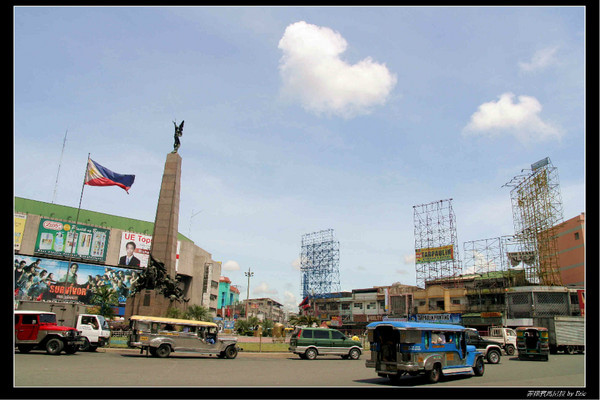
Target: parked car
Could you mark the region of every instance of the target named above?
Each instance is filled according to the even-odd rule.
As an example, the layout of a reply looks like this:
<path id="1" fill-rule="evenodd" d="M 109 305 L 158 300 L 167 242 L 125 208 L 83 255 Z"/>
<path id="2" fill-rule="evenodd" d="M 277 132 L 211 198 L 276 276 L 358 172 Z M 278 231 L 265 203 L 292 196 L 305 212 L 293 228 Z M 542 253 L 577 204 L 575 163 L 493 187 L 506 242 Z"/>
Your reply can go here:
<path id="1" fill-rule="evenodd" d="M 362 346 L 360 341 L 349 338 L 341 332 L 335 329 L 325 328 L 310 328 L 302 327 L 295 330 L 292 334 L 290 341 L 289 351 L 300 356 L 300 358 L 313 360 L 320 355 L 339 355 L 345 359 L 358 360 L 362 353 Z"/>
<path id="2" fill-rule="evenodd" d="M 153 356 L 164 358 L 168 357 L 171 352 L 177 351 L 216 355 L 220 358 L 235 359 L 238 352 L 237 341 L 236 337 L 225 337 L 218 334 L 218 325 L 214 323 L 201 321 L 147 316 L 139 316 L 135 315 L 130 317 L 130 323 L 131 333 L 128 339 L 128 347 L 139 348 L 141 352 L 147 351 Z"/>
<path id="3" fill-rule="evenodd" d="M 56 314 L 52 312 L 40 311 L 31 310 L 31 311 L 17 310 L 14 312 L 15 318 L 15 344 L 21 353 L 27 353 L 34 349 L 44 349 L 48 354 L 57 355 L 63 351 L 68 354 L 74 354 L 83 343 L 80 332 L 73 327 L 61 326 L 57 324 Z"/>
<path id="4" fill-rule="evenodd" d="M 364 363 L 367 368 L 374 368 L 378 376 L 386 377 L 395 382 L 404 374 L 415 375 L 423 374 L 430 383 L 437 383 L 442 376 L 467 375 L 483 376 L 485 370 L 483 355 L 472 345 L 467 345 L 466 338 L 466 329 L 461 326 L 449 324 L 406 322 L 394 321 L 380 321 L 367 324 L 367 333 L 371 351 L 371 358 Z"/>
<path id="5" fill-rule="evenodd" d="M 501 359 L 501 347 L 499 343 L 494 341 L 488 340 L 481 337 L 477 330 L 473 328 L 466 328 L 467 340 L 467 344 L 474 345 L 477 350 L 483 354 L 487 361 L 491 364 L 498 364 Z"/>

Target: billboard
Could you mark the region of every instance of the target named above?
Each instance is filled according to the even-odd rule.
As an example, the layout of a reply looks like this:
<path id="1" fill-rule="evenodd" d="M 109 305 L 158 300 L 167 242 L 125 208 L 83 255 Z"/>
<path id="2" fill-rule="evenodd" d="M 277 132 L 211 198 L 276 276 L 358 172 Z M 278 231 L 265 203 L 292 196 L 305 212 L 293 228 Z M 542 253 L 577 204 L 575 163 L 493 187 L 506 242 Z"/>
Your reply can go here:
<path id="1" fill-rule="evenodd" d="M 414 322 L 434 323 L 457 324 L 459 325 L 462 324 L 462 318 L 460 313 L 442 313 L 440 314 L 417 314 L 409 316 L 409 321 Z"/>
<path id="2" fill-rule="evenodd" d="M 14 250 L 20 250 L 22 239 L 24 234 L 26 219 L 27 218 L 26 214 L 14 213 Z"/>
<path id="3" fill-rule="evenodd" d="M 38 230 L 38 235 L 35 246 L 35 253 L 57 256 L 68 257 L 92 261 L 106 261 L 106 252 L 110 233 L 109 229 L 105 229 L 78 224 L 75 228 L 73 224 L 60 221 L 42 218 Z"/>
<path id="4" fill-rule="evenodd" d="M 85 304 L 92 304 L 93 296 L 99 286 L 108 286 L 117 293 L 119 306 L 124 306 L 132 285 L 139 278 L 139 271 L 131 269 L 89 264 L 78 262 L 71 262 L 71 268 L 67 276 L 68 261 L 27 256 L 15 255 L 14 281 L 15 299 L 38 300 L 79 301 Z"/>
<path id="5" fill-rule="evenodd" d="M 119 253 L 119 260 L 118 265 L 136 267 L 147 268 L 149 257 L 152 240 L 152 236 L 129 232 L 123 232 L 122 235 Z"/>
<path id="6" fill-rule="evenodd" d="M 454 245 L 449 245 L 445 246 L 429 248 L 415 249 L 415 258 L 416 264 L 435 262 L 442 261 L 449 261 L 454 259 Z"/>
<path id="7" fill-rule="evenodd" d="M 142 268 L 147 268 L 152 242 L 152 236 L 131 232 L 123 232 L 122 234 L 119 252 L 118 266 Z M 178 272 L 178 267 L 181 241 L 177 241 L 177 245 L 175 267 L 175 271 Z"/>

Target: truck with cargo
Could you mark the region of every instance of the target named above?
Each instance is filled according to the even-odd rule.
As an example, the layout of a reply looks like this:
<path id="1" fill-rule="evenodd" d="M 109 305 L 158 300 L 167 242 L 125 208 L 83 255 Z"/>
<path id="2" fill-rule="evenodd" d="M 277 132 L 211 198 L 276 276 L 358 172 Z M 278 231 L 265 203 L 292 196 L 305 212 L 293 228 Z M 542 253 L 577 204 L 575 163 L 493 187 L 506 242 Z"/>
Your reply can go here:
<path id="1" fill-rule="evenodd" d="M 17 310 L 27 310 L 48 311 L 56 314 L 57 322 L 58 326 L 67 326 L 72 327 L 81 332 L 82 342 L 79 349 L 83 351 L 94 351 L 99 347 L 107 345 L 110 339 L 111 332 L 108 323 L 104 317 L 100 315 L 86 313 L 86 306 L 81 304 L 61 302 L 49 302 L 24 300 L 18 302 Z"/>
<path id="2" fill-rule="evenodd" d="M 516 340 L 517 338 L 515 330 L 510 328 L 504 327 L 491 327 L 489 331 L 488 335 L 483 335 L 482 339 L 497 342 L 507 355 L 513 355 L 517 346 Z"/>
<path id="3" fill-rule="evenodd" d="M 549 345 L 551 354 L 555 354 L 560 351 L 568 354 L 572 354 L 576 351 L 582 354 L 585 350 L 585 318 L 581 316 L 554 316 L 552 317 L 540 317 L 534 318 L 534 325 L 547 328 L 549 333 Z"/>

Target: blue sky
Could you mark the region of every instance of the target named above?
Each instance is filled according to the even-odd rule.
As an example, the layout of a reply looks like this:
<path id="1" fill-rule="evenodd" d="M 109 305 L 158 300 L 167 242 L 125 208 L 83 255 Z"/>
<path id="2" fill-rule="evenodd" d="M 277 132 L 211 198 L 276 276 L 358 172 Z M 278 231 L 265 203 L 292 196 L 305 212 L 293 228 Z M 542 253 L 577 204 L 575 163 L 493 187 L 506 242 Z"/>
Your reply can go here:
<path id="1" fill-rule="evenodd" d="M 413 206 L 452 197 L 461 254 L 464 242 L 513 234 L 510 189 L 502 186 L 534 162 L 549 156 L 559 173 L 565 220 L 585 211 L 585 79 L 585 8 L 579 7 L 15 7 L 14 16 L 14 195 L 77 207 L 88 156 L 114 172 L 137 175 L 129 195 L 117 187 L 85 189 L 82 208 L 153 222 L 166 154 L 173 149 L 173 121 L 186 120 L 179 153 L 183 160 L 179 230 L 224 264 L 223 273 L 246 291 L 245 271 L 252 268 L 251 297 L 271 297 L 291 307 L 301 301 L 298 263 L 302 234 L 333 228 L 340 245 L 340 280 L 342 291 L 400 282 L 415 285 Z M 68 137 L 56 186 L 57 174 L 65 131 Z"/>

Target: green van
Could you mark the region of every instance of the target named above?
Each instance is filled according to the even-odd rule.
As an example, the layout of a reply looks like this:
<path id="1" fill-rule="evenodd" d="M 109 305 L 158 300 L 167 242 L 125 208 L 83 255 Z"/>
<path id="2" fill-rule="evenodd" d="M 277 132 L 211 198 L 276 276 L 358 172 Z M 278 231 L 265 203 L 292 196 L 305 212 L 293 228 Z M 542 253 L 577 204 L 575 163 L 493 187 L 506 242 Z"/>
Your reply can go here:
<path id="1" fill-rule="evenodd" d="M 295 329 L 291 337 L 289 351 L 300 356 L 300 358 L 313 360 L 319 355 L 339 355 L 344 359 L 348 359 L 358 360 L 362 352 L 362 347 L 360 341 L 353 340 L 337 330 L 328 328 L 311 328 L 301 327 Z"/>

